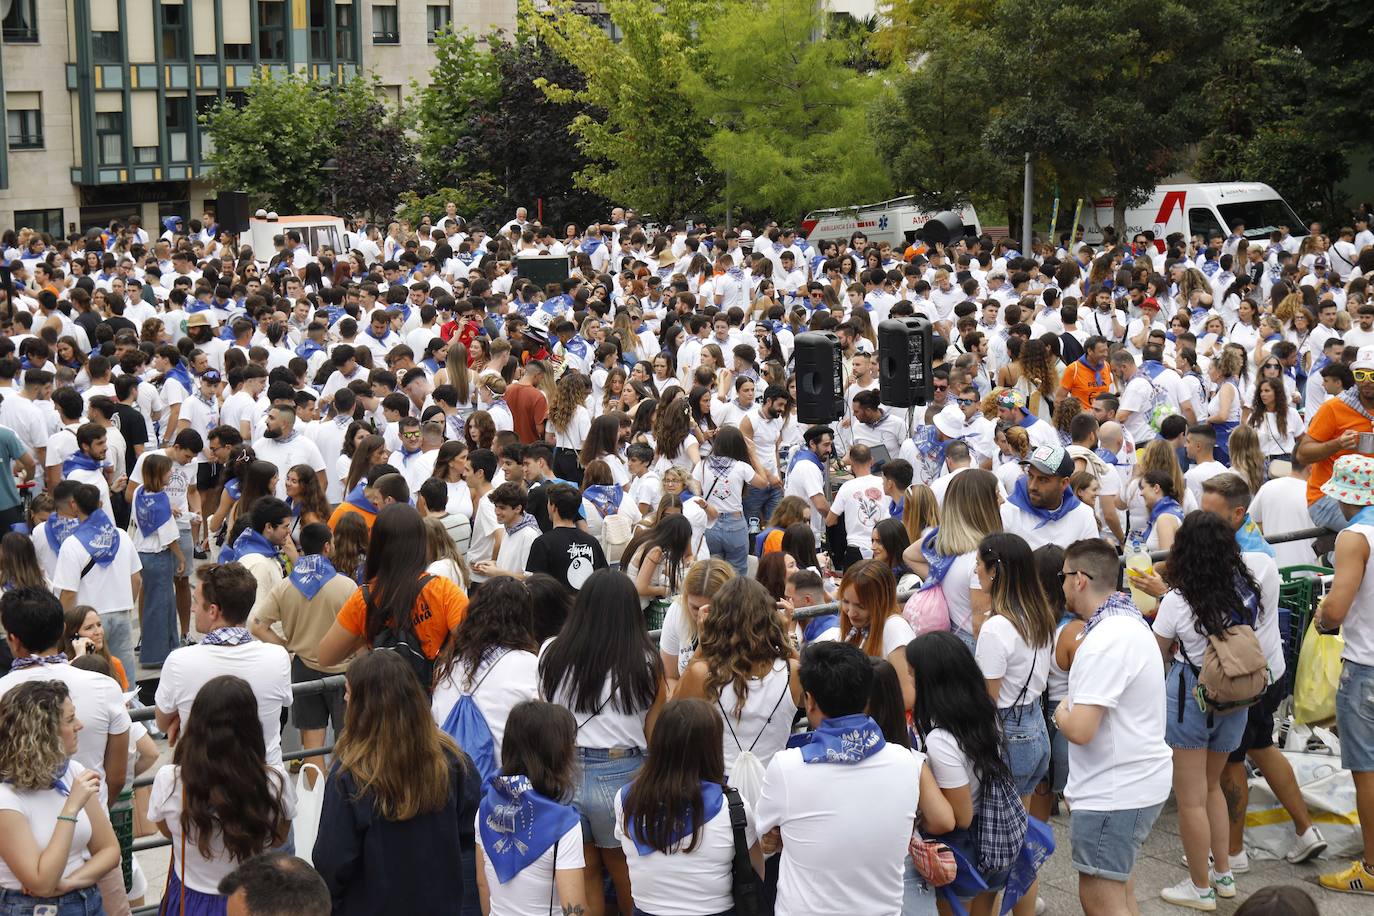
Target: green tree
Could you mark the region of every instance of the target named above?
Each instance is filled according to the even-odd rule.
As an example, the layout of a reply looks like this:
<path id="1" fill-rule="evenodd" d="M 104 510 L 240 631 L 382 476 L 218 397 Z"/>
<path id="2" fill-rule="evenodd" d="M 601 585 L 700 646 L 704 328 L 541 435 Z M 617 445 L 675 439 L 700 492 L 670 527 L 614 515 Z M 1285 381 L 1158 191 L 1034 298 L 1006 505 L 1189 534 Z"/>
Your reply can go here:
<path id="1" fill-rule="evenodd" d="M 529 0 L 522 0 L 522 15 L 534 34 L 580 74 L 581 84 L 568 84 L 543 77 L 536 84 L 554 102 L 584 105 L 568 127 L 587 163 L 576 172 L 575 186 L 663 220 L 698 213 L 719 200 L 720 177 L 705 155 L 703 140 L 713 131 L 680 88 L 686 75 L 704 66 L 706 50 L 697 36 L 702 24 L 710 22 L 719 8 L 717 0 L 607 0 L 602 4 L 610 21 L 621 32 L 621 41 L 612 41 L 597 22 L 577 11 L 571 0 L 549 0 L 537 12 Z"/>
<path id="2" fill-rule="evenodd" d="M 717 171 L 727 176 L 730 195 L 748 208 L 781 216 L 822 206 L 855 203 L 883 197 L 890 189 L 885 166 L 865 129 L 863 106 L 855 103 L 877 87 L 877 77 L 866 77 L 845 66 L 850 47 L 844 41 L 816 37 L 825 23 L 825 14 L 810 0 L 750 0 L 732 5 L 703 24 L 700 42 L 704 66 L 685 72 L 681 86 L 700 118 L 711 125 L 704 152 Z"/>
<path id="3" fill-rule="evenodd" d="M 223 104 L 202 117 L 215 146 L 211 181 L 220 188 L 246 191 L 282 214 L 316 211 L 327 196 L 320 167 L 334 149 L 334 114 L 324 93 L 302 78 L 294 76 L 278 79 L 258 76 L 247 89 L 243 105 Z"/>
<path id="4" fill-rule="evenodd" d="M 424 87 L 412 83 L 412 90 L 416 100 L 420 163 L 426 183 L 432 186 L 457 183 L 470 174 L 469 164 L 460 152 L 464 140 L 470 138 L 474 116 L 489 109 L 499 96 L 499 76 L 493 56 L 487 46 L 501 41 L 498 32 L 482 38 L 466 33 L 458 34 L 448 28 L 435 34 L 435 64 Z"/>

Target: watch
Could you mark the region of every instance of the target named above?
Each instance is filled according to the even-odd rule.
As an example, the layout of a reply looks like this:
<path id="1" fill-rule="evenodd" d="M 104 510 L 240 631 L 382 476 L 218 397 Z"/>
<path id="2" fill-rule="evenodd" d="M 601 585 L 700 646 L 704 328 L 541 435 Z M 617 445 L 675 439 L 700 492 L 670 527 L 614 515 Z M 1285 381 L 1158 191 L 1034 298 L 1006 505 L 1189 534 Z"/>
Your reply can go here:
<path id="1" fill-rule="evenodd" d="M 1320 618 L 1314 618 L 1313 624 L 1316 632 L 1321 635 L 1335 635 L 1341 630 L 1339 624 L 1329 628 L 1324 626 Z"/>

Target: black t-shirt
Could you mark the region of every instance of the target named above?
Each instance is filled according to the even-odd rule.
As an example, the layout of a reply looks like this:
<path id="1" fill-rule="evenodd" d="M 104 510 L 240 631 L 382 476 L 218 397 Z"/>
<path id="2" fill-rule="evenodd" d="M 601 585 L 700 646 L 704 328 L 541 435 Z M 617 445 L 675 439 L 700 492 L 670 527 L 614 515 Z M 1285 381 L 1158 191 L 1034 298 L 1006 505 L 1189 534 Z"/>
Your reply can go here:
<path id="1" fill-rule="evenodd" d="M 114 424 L 122 434 L 128 446 L 125 453 L 126 461 L 125 475 L 131 474 L 138 457 L 136 446 L 145 445 L 149 442 L 147 423 L 142 413 L 133 405 L 117 404 L 115 410 Z"/>
<path id="2" fill-rule="evenodd" d="M 525 571 L 529 573 L 547 573 L 575 591 L 579 589 L 594 570 L 606 568 L 607 564 L 603 550 L 598 541 L 586 532 L 574 527 L 556 527 L 538 537 L 531 545 Z"/>

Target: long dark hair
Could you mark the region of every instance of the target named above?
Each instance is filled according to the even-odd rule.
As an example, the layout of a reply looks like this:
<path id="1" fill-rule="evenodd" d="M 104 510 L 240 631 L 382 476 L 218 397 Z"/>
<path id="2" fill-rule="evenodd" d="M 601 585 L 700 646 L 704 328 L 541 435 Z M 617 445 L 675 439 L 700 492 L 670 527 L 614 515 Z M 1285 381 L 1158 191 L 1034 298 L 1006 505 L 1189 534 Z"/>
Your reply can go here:
<path id="1" fill-rule="evenodd" d="M 566 624 L 541 658 L 539 668 L 543 696 L 553 698 L 566 681 L 568 691 L 567 704 L 574 713 L 586 716 L 598 713 L 605 704 L 626 714 L 640 713 L 654 704 L 664 672 L 660 654 L 648 635 L 634 582 L 617 570 L 603 569 L 594 572 L 579 590 Z M 611 689 L 610 700 L 603 702 L 602 693 L 609 678 Z"/>
<path id="2" fill-rule="evenodd" d="M 729 458 L 749 464 L 750 459 L 746 440 L 736 426 L 722 426 L 716 436 L 712 445 L 711 457 L 722 457 Z"/>
<path id="3" fill-rule="evenodd" d="M 909 748 L 910 741 L 900 680 L 895 668 L 886 658 L 870 657 L 869 661 L 875 675 L 871 688 L 866 712 L 881 729 L 887 742 Z"/>
<path id="4" fill-rule="evenodd" d="M 673 699 L 664 706 L 653 731 L 644 765 L 624 797 L 624 829 L 662 853 L 669 853 L 685 821 L 693 826 L 692 838 L 681 851 L 692 852 L 699 843 L 705 819 L 701 782 L 724 783 L 723 721 L 716 710 L 702 699 Z"/>
<path id="5" fill-rule="evenodd" d="M 1260 590 L 1243 560 L 1234 532 L 1220 516 L 1210 512 L 1194 511 L 1187 515 L 1177 531 L 1164 576 L 1167 583 L 1179 592 L 1192 610 L 1196 632 L 1203 636 L 1219 636 L 1236 621 L 1248 621 L 1249 612 L 1240 590 L 1247 586 L 1255 597 L 1260 595 Z"/>
<path id="6" fill-rule="evenodd" d="M 575 788 L 576 759 L 575 748 L 577 725 L 572 713 L 562 706 L 538 700 L 527 700 L 516 705 L 507 717 L 501 750 L 502 775 L 511 776 L 522 775 L 528 778 L 536 791 L 548 798 L 563 801 L 570 801 Z"/>
<path id="7" fill-rule="evenodd" d="M 584 467 L 592 461 L 609 454 L 617 454 L 618 449 L 620 422 L 620 414 L 613 412 L 603 414 L 592 421 L 580 455 L 581 462 Z"/>
<path id="8" fill-rule="evenodd" d="M 692 527 L 685 517 L 679 514 L 661 519 L 659 523 L 637 538 L 631 550 L 627 550 L 626 556 L 638 558 L 638 563 L 642 566 L 649 551 L 656 546 L 662 550 L 670 594 L 678 594 L 685 556 L 692 546 Z"/>
<path id="9" fill-rule="evenodd" d="M 560 632 L 570 614 L 574 595 L 562 582 L 547 573 L 536 573 L 528 576 L 523 583 L 530 596 L 532 608 L 532 631 L 535 641 L 540 645 Z"/>
<path id="10" fill-rule="evenodd" d="M 300 484 L 301 492 L 299 503 L 301 515 L 312 514 L 325 521 L 330 517 L 330 506 L 320 485 L 316 472 L 307 464 L 292 465 L 287 474 L 295 474 Z"/>
<path id="11" fill-rule="evenodd" d="M 464 689 L 470 689 L 474 674 L 490 650 L 521 650 L 533 652 L 538 648 L 532 630 L 533 623 L 531 597 L 523 582 L 509 577 L 497 577 L 483 583 L 472 592 L 464 620 L 453 632 L 436 662 L 435 684 L 457 671 L 464 675 Z"/>
<path id="12" fill-rule="evenodd" d="M 204 858 L 212 857 L 211 843 L 217 832 L 230 859 L 241 863 L 284 841 L 290 822 L 281 798 L 282 776 L 267 764 L 264 737 L 253 690 L 247 681 L 229 674 L 210 679 L 198 692 L 172 760 L 179 767 L 182 786 L 182 831 Z"/>
<path id="13" fill-rule="evenodd" d="M 819 568 L 819 559 L 817 554 L 815 533 L 809 522 L 799 522 L 789 526 L 784 530 L 781 545 L 781 551 L 791 554 L 800 568 Z"/>
<path id="14" fill-rule="evenodd" d="M 375 459 L 376 454 L 385 446 L 385 440 L 381 435 L 370 434 L 356 444 L 344 482 L 345 495 L 355 487 L 360 480 L 365 477 L 370 468 L 378 463 Z"/>
<path id="15" fill-rule="evenodd" d="M 423 523 L 416 509 L 406 504 L 394 504 L 386 507 L 378 514 L 371 531 L 365 562 L 364 581 L 369 583 L 366 634 L 369 643 L 388 624 L 399 625 L 403 619 L 400 615 L 412 614 L 421 593 L 420 578 L 425 568 L 427 539 Z"/>
<path id="16" fill-rule="evenodd" d="M 253 504 L 264 496 L 275 496 L 274 490 L 270 485 L 273 478 L 279 475 L 278 467 L 274 463 L 254 458 L 240 474 L 240 493 L 238 503 L 238 517 L 245 517 L 251 512 Z"/>
<path id="17" fill-rule="evenodd" d="M 923 634 L 906 646 L 906 656 L 915 678 L 916 698 L 913 708 L 913 721 L 923 740 L 933 729 L 943 729 L 952 735 L 982 783 L 995 776 L 1010 778 L 1010 772 L 1004 758 L 1005 744 L 996 707 L 988 693 L 986 681 L 973 655 L 958 637 L 950 632 L 942 631 Z"/>

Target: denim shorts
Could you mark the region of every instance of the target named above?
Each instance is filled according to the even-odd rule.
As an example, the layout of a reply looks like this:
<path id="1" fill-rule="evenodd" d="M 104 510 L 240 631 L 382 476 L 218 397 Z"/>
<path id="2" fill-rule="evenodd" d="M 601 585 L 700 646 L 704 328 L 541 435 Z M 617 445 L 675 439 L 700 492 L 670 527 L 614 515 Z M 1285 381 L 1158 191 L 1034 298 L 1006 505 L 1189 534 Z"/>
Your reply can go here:
<path id="1" fill-rule="evenodd" d="M 1007 748 L 1007 762 L 1020 796 L 1030 796 L 1049 771 L 1051 751 L 1049 738 L 1040 704 L 1035 702 L 999 710 Z"/>
<path id="2" fill-rule="evenodd" d="M 578 747 L 577 751 L 582 770 L 581 779 L 574 793 L 573 803 L 580 815 L 584 842 L 605 849 L 619 849 L 621 844 L 614 834 L 615 817 L 615 798 L 622 788 L 631 782 L 643 764 L 643 751 L 637 748 L 627 749 L 596 749 Z"/>
<path id="3" fill-rule="evenodd" d="M 1374 772 L 1374 667 L 1344 660 L 1336 700 L 1336 718 L 1341 740 L 1342 767 L 1353 772 Z"/>
<path id="4" fill-rule="evenodd" d="M 1110 811 L 1085 811 L 1074 808 L 1070 813 L 1071 859 L 1074 869 L 1082 874 L 1123 883 L 1129 879 L 1140 850 L 1163 806 L 1163 802 L 1145 808 Z"/>
<path id="5" fill-rule="evenodd" d="M 45 911 L 60 916 L 102 916 L 104 909 L 101 895 L 96 885 L 66 893 L 58 897 L 34 897 L 17 890 L 0 889 L 0 916 L 33 916 L 36 907 L 43 906 L 52 908 Z"/>
<path id="6" fill-rule="evenodd" d="M 1062 700 L 1048 701 L 1046 721 L 1047 731 L 1050 737 L 1051 755 L 1049 779 L 1052 794 L 1062 794 L 1065 790 L 1069 773 L 1068 740 L 1054 723 L 1053 717 Z"/>
<path id="7" fill-rule="evenodd" d="M 1229 754 L 1240 746 L 1245 730 L 1248 717 L 1245 709 L 1209 714 L 1200 708 L 1194 696 L 1197 677 L 1190 665 L 1175 661 L 1166 675 L 1166 742 L 1170 748 L 1181 750 L 1206 749 L 1213 752 Z"/>

